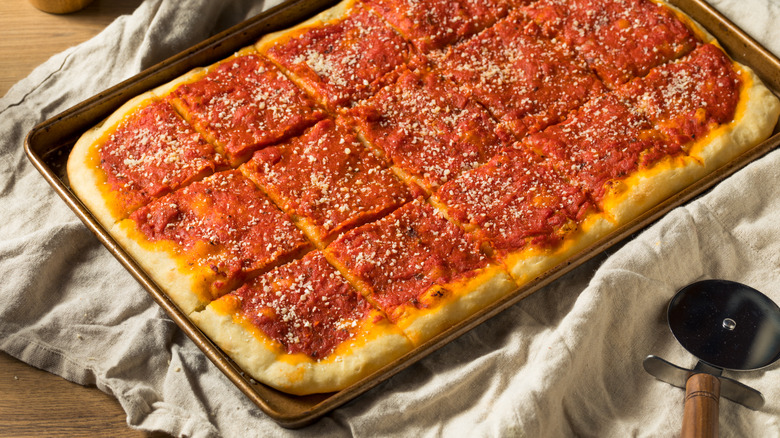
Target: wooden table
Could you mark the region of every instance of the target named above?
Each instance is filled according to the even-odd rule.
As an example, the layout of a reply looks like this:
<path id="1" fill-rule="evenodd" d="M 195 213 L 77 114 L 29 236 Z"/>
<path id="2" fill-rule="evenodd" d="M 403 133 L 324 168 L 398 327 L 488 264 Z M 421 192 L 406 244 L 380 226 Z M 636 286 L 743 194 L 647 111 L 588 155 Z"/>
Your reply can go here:
<path id="1" fill-rule="evenodd" d="M 85 437 L 142 437 L 151 435 L 128 428 L 126 424 L 126 416 L 116 399 L 93 387 L 83 387 L 20 362 L 4 353 L 0 353 L 0 436 L 27 437 L 54 436 Z M 28 75 L 33 69 L 53 55 L 93 37 L 120 15 L 133 13 L 142 0 L 97 0 L 81 11 L 67 15 L 52 15 L 37 10 L 25 0 L 2 0 L 0 16 L 0 96 L 5 95 L 12 85 Z"/>
<path id="2" fill-rule="evenodd" d="M 141 4 L 141 0 L 96 0 L 84 9 L 75 13 L 66 15 L 54 15 L 41 12 L 29 4 L 27 0 L 2 0 L 0 18 L 0 96 L 5 95 L 12 85 L 25 77 L 37 66 L 45 61 L 53 55 L 90 38 L 102 30 L 118 16 L 131 13 Z"/>

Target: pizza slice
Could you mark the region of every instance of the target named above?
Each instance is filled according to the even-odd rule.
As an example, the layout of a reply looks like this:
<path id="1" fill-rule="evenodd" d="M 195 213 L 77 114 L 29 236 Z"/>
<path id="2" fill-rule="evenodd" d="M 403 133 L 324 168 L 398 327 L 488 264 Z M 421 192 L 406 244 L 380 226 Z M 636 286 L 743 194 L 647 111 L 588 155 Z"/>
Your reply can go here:
<path id="1" fill-rule="evenodd" d="M 570 115 L 566 121 L 526 138 L 523 142 L 524 146 L 552 159 L 557 170 L 569 180 L 583 188 L 616 224 L 624 224 L 758 143 L 770 135 L 780 113 L 778 100 L 749 69 L 734 63 L 730 64 L 740 79 L 735 79 L 724 59 L 713 46 L 702 46 L 688 57 L 652 69 L 645 79 L 639 79 L 591 101 Z M 707 94 L 718 92 L 717 103 Z M 645 84 L 652 84 L 656 91 L 649 91 Z"/>
<path id="2" fill-rule="evenodd" d="M 361 292 L 370 302 L 385 313 L 392 322 L 399 326 L 415 345 L 419 345 L 503 296 L 516 286 L 501 265 L 495 264 L 482 251 L 481 242 L 447 220 L 428 203 L 419 199 L 405 205 L 382 219 L 359 227 L 344 234 L 325 249 L 325 255 Z"/>
<path id="3" fill-rule="evenodd" d="M 411 195 L 403 183 L 368 149 L 343 124 L 332 119 L 324 119 L 301 136 L 281 145 L 269 147 L 256 152 L 251 160 L 241 166 L 241 170 L 268 194 L 271 199 L 293 218 L 296 223 L 316 245 L 323 248 L 338 235 L 354 227 L 381 217 L 410 200 Z"/>
<path id="4" fill-rule="evenodd" d="M 253 279 L 238 289 L 209 304 L 203 311 L 193 313 L 190 318 L 246 372 L 255 379 L 285 392 L 298 395 L 336 391 L 344 388 L 381 368 L 411 349 L 410 341 L 378 311 L 372 307 L 344 278 L 341 274 L 328 264 L 320 251 L 314 251 L 300 259 Z"/>
<path id="5" fill-rule="evenodd" d="M 312 101 L 272 63 L 255 52 L 253 48 L 247 48 L 233 56 L 204 69 L 196 70 L 154 90 L 155 94 L 166 96 L 189 123 L 193 126 L 227 158 L 234 167 L 247 160 L 255 150 L 298 134 L 324 116 L 324 112 L 316 107 Z"/>
<path id="6" fill-rule="evenodd" d="M 413 54 L 410 46 L 398 33 L 374 13 L 353 1 L 340 3 L 335 7 L 291 29 L 264 36 L 256 45 L 257 49 L 278 65 L 300 86 L 325 107 L 335 112 L 344 107 L 348 108 L 371 95 L 394 78 L 391 73 L 409 61 Z"/>
<path id="7" fill-rule="evenodd" d="M 464 174 L 442 186 L 430 199 L 450 218 L 486 240 L 494 259 L 502 262 L 519 285 L 524 284 L 591 243 L 612 228 L 599 214 L 592 202 L 582 190 L 561 178 L 549 162 L 530 151 L 520 148 L 511 148 L 497 155 L 485 165 Z"/>
<path id="8" fill-rule="evenodd" d="M 110 230 L 111 234 L 185 314 L 201 308 L 211 301 L 236 287 L 241 282 L 301 255 L 311 248 L 300 230 L 248 179 L 235 169 L 218 173 L 165 196 L 135 211 L 129 218 L 118 223 Z"/>
<path id="9" fill-rule="evenodd" d="M 651 68 L 680 57 L 693 50 L 700 41 L 698 37 L 672 9 L 649 0 L 542 0 L 522 9 L 551 37 L 558 38 L 571 45 L 608 86 L 613 88 L 635 77 L 644 76 Z"/>
<path id="10" fill-rule="evenodd" d="M 70 186 L 99 222 L 107 228 L 150 201 L 204 177 L 225 166 L 224 158 L 210 144 L 182 119 L 168 103 L 146 93 L 128 102 L 102 123 L 86 132 L 75 144 L 67 164 L 67 172 Z"/>
<path id="11" fill-rule="evenodd" d="M 509 8 L 507 2 L 502 0 L 365 0 L 367 4 L 392 25 L 422 53 L 440 49 L 474 34 L 490 26 L 506 14 Z"/>
<path id="12" fill-rule="evenodd" d="M 647 76 L 635 79 L 618 89 L 616 93 L 630 105 L 642 112 L 665 136 L 683 146 L 688 155 L 699 161 L 709 172 L 721 166 L 770 135 L 778 116 L 778 101 L 749 68 L 733 62 L 720 48 L 713 44 L 704 44 L 683 58 L 651 70 Z"/>
<path id="13" fill-rule="evenodd" d="M 435 72 L 421 69 L 415 71 L 403 70 L 396 83 L 384 88 L 372 97 L 349 110 L 346 115 L 354 124 L 364 140 L 380 151 L 394 166 L 405 181 L 417 184 L 430 192 L 446 181 L 485 162 L 504 146 L 509 134 L 502 130 L 484 108 L 457 90 L 455 86 Z"/>
<path id="14" fill-rule="evenodd" d="M 697 163 L 683 153 L 681 144 L 669 141 L 640 113 L 626 104 L 612 92 L 598 97 L 581 107 L 562 123 L 550 127 L 541 132 L 526 137 L 519 145 L 549 159 L 556 170 L 567 180 L 588 194 L 598 207 L 618 224 L 622 224 L 690 183 L 698 176 Z"/>
<path id="15" fill-rule="evenodd" d="M 464 88 L 520 139 L 528 133 L 537 132 L 564 119 L 569 112 L 605 90 L 601 82 L 589 69 L 574 58 L 574 54 L 564 45 L 541 39 L 530 20 L 522 14 L 511 13 L 510 15 L 474 37 L 450 48 L 438 63 L 442 73 Z"/>

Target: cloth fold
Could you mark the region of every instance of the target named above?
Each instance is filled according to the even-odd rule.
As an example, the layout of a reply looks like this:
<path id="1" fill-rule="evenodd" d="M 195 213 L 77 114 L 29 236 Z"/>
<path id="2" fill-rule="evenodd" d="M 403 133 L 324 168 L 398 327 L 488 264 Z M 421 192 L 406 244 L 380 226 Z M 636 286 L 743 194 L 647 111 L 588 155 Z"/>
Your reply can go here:
<path id="1" fill-rule="evenodd" d="M 665 324 L 665 305 L 681 286 L 703 278 L 722 278 L 744 282 L 780 301 L 780 151 L 770 152 L 700 198 L 675 210 L 633 238 L 600 255 L 307 428 L 295 431 L 280 428 L 235 388 L 186 337 L 56 195 L 24 156 L 23 138 L 34 125 L 225 28 L 272 6 L 271 2 L 236 0 L 228 2 L 146 0 L 132 15 L 120 17 L 92 40 L 52 57 L 0 99 L 0 199 L 3 221 L 0 236 L 0 349 L 24 361 L 81 384 L 94 385 L 119 399 L 131 427 L 183 436 L 368 436 L 677 436 L 681 425 L 683 391 L 652 378 L 642 370 L 642 358 L 653 353 L 681 366 L 692 367 L 696 360 L 675 341 Z M 780 364 L 759 371 L 725 374 L 765 393 L 766 407 L 755 411 L 721 399 L 721 436 L 780 437 Z M 770 0 L 717 0 L 712 4 L 776 54 L 780 54 L 780 6 Z"/>

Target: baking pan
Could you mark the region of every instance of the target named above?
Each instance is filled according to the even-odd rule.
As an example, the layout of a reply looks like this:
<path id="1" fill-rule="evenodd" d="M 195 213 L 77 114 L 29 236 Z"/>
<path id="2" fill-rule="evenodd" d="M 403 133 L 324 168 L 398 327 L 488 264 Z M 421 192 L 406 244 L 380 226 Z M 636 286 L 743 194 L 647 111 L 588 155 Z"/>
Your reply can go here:
<path id="1" fill-rule="evenodd" d="M 672 209 L 694 198 L 744 166 L 780 145 L 780 134 L 777 125 L 771 137 L 686 189 L 663 202 L 519 289 L 444 332 L 368 377 L 339 392 L 306 396 L 295 396 L 283 393 L 250 379 L 175 306 L 137 264 L 116 243 L 70 190 L 65 170 L 68 155 L 78 137 L 117 109 L 128 99 L 173 79 L 195 67 L 209 65 L 256 41 L 262 35 L 292 26 L 335 4 L 335 0 L 294 0 L 278 6 L 223 32 L 180 53 L 34 127 L 25 138 L 25 149 L 28 157 L 54 189 L 107 248 L 129 271 L 188 336 L 199 346 L 207 357 L 259 408 L 282 426 L 294 429 L 309 424 L 330 411 L 353 399 L 556 279 L 603 251 L 651 223 Z M 780 89 L 780 61 L 702 0 L 672 0 L 671 2 L 701 24 L 720 41 L 725 50 L 736 60 L 751 67 L 776 95 Z"/>

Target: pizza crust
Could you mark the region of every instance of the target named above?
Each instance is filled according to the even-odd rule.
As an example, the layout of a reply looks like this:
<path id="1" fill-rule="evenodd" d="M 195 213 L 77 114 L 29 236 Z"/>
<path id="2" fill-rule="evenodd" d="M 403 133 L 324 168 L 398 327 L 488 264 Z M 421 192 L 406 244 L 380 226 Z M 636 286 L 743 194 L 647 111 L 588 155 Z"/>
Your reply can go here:
<path id="1" fill-rule="evenodd" d="M 149 242 L 144 235 L 136 229 L 136 223 L 129 218 L 116 224 L 109 229 L 109 233 L 126 252 L 132 257 L 166 295 L 186 314 L 202 309 L 213 299 L 211 293 L 210 286 L 216 279 L 214 272 L 206 267 L 192 266 L 188 265 L 182 256 L 178 254 L 176 247 L 170 242 Z"/>
<path id="2" fill-rule="evenodd" d="M 400 305 L 391 316 L 395 325 L 402 330 L 415 346 L 419 346 L 452 326 L 465 319 L 516 289 L 516 284 L 501 265 L 489 265 L 474 274 L 455 282 L 433 286 L 421 294 L 418 300 L 420 304 L 419 308 L 409 303 Z M 368 299 L 371 300 L 371 288 L 355 275 L 334 255 L 326 249 L 324 253 L 330 264 L 336 267 L 347 280 Z"/>
<path id="3" fill-rule="evenodd" d="M 320 360 L 314 360 L 303 354 L 288 354 L 282 350 L 281 346 L 245 321 L 241 321 L 230 302 L 231 297 L 227 296 L 212 303 L 202 311 L 193 313 L 190 317 L 206 335 L 231 357 L 240 368 L 257 380 L 282 391 L 297 395 L 337 391 L 357 382 L 411 350 L 412 346 L 408 339 L 378 312 L 374 310 L 363 320 L 363 324 L 356 328 L 353 337 L 339 346 L 328 356 Z"/>
<path id="4" fill-rule="evenodd" d="M 734 62 L 735 67 L 739 72 L 744 85 L 740 95 L 740 99 L 734 119 L 731 123 L 718 127 L 707 137 L 692 146 L 689 154 L 704 163 L 707 173 L 714 171 L 760 143 L 771 135 L 780 116 L 780 99 L 769 90 L 749 67 Z"/>
<path id="5" fill-rule="evenodd" d="M 434 287 L 425 292 L 421 298 L 421 303 L 430 300 L 431 307 L 416 308 L 411 306 L 406 306 L 401 317 L 395 323 L 412 342 L 416 346 L 420 345 L 484 308 L 516 289 L 516 285 L 511 278 L 500 265 L 492 265 L 480 271 L 477 275 L 455 283 L 450 283 L 440 287 Z M 437 299 L 438 291 L 444 289 L 444 299 Z"/>

